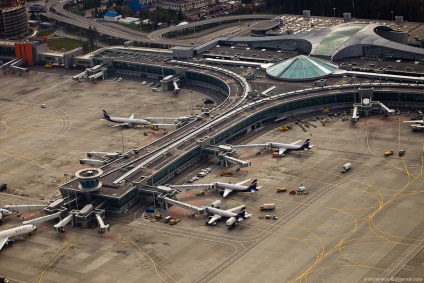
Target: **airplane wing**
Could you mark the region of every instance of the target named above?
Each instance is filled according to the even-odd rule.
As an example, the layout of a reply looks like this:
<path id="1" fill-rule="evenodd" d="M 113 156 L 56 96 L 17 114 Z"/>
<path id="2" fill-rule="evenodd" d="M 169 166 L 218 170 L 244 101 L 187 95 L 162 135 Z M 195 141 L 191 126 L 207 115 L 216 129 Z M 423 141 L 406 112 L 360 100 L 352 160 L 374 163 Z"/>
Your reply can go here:
<path id="1" fill-rule="evenodd" d="M 225 189 L 223 195 L 223 197 L 226 197 L 234 190 L 230 189 Z"/>
<path id="2" fill-rule="evenodd" d="M 283 155 L 285 153 L 287 149 L 283 148 L 280 148 L 278 149 L 279 153 L 278 151 L 279 155 Z"/>
<path id="3" fill-rule="evenodd" d="M 208 224 L 211 224 L 215 222 L 221 218 L 221 216 L 216 214 L 214 215 L 209 219 Z"/>
<path id="4" fill-rule="evenodd" d="M 123 126 L 123 124 L 119 124 L 115 125 L 111 125 L 112 128 L 117 127 Z"/>
<path id="5" fill-rule="evenodd" d="M 240 182 L 234 185 L 242 185 L 247 182 L 251 180 L 252 179 L 247 179 L 247 180 Z"/>
<path id="6" fill-rule="evenodd" d="M 120 123 L 122 124 L 112 125 L 111 126 L 112 128 L 117 127 L 129 127 L 133 124 L 129 123 Z"/>
<path id="7" fill-rule="evenodd" d="M 406 121 L 403 121 L 403 123 L 416 123 L 421 124 L 419 123 L 424 123 L 424 120 L 410 120 Z"/>
<path id="8" fill-rule="evenodd" d="M 295 145 L 303 141 L 301 140 L 296 141 L 289 144 L 291 145 Z"/>
<path id="9" fill-rule="evenodd" d="M 424 128 L 424 125 L 418 124 L 415 124 L 411 125 L 412 128 L 416 128 L 420 129 Z"/>
<path id="10" fill-rule="evenodd" d="M 7 242 L 8 238 L 2 238 L 4 239 L 0 239 L 0 251 L 2 249 L 6 242 Z"/>
<path id="11" fill-rule="evenodd" d="M 246 206 L 244 205 L 236 207 L 226 210 L 228 212 L 238 212 L 243 208 Z"/>
<path id="12" fill-rule="evenodd" d="M 134 114 L 133 114 L 128 118 L 130 119 L 134 119 Z"/>

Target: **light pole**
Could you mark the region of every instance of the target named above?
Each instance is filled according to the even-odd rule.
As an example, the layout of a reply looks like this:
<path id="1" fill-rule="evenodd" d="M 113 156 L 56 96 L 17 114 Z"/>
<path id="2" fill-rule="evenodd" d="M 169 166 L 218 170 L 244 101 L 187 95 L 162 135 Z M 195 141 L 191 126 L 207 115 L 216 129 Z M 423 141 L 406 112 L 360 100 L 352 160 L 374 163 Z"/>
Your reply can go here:
<path id="1" fill-rule="evenodd" d="M 357 82 L 355 74 L 352 78 L 353 78 L 354 90 L 354 94 L 353 92 L 354 96 L 354 103 L 356 103 L 356 84 Z"/>
<path id="2" fill-rule="evenodd" d="M 124 147 L 123 132 L 123 128 L 121 128 L 121 135 L 122 149 L 122 154 L 126 153 L 125 152 Z"/>
<path id="3" fill-rule="evenodd" d="M 336 8 L 333 8 L 333 16 L 335 19 Z"/>
<path id="4" fill-rule="evenodd" d="M 393 22 L 394 20 L 394 11 L 389 12 L 391 13 L 391 18 Z"/>
<path id="5" fill-rule="evenodd" d="M 194 91 L 190 90 L 191 100 L 191 109 L 190 114 L 193 114 L 193 92 Z"/>

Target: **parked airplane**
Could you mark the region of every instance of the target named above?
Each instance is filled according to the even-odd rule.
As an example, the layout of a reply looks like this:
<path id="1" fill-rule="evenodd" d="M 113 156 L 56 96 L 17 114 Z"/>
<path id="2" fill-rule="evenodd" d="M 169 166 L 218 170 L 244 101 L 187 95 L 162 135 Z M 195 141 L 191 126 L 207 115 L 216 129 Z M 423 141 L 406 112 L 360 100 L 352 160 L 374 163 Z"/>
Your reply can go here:
<path id="1" fill-rule="evenodd" d="M 172 129 L 177 128 L 175 124 L 155 124 L 148 120 L 144 119 L 134 119 L 134 114 L 133 114 L 128 118 L 111 117 L 104 109 L 103 112 L 103 119 L 104 119 L 111 122 L 118 123 L 120 124 L 111 127 L 117 127 L 121 126 L 125 128 L 129 128 L 133 125 L 142 125 L 149 126 L 153 129 Z"/>
<path id="2" fill-rule="evenodd" d="M 245 208 L 244 204 L 243 206 L 239 206 L 231 209 L 225 210 L 220 209 L 213 207 L 205 207 L 205 211 L 209 214 L 212 214 L 209 218 L 207 222 L 208 225 L 215 225 L 217 224 L 215 223 L 223 217 L 227 218 L 231 218 L 233 217 L 239 222 L 250 217 L 253 214 L 246 214 Z M 240 210 L 238 214 L 234 212 L 237 211 Z"/>
<path id="3" fill-rule="evenodd" d="M 219 205 L 222 203 L 219 200 L 214 202 L 211 206 L 205 206 L 199 207 L 179 201 L 165 197 L 164 199 L 166 203 L 176 205 L 185 209 L 191 210 L 193 214 L 204 214 L 205 212 L 209 214 L 209 218 L 206 223 L 209 225 L 216 225 L 216 222 L 223 217 L 225 218 L 229 218 L 226 223 L 227 226 L 232 227 L 236 226 L 238 221 L 239 222 L 250 217 L 253 214 L 246 214 L 245 207 L 244 205 L 236 207 L 231 209 L 225 210 L 219 209 Z M 237 214 L 236 211 L 240 211 Z"/>
<path id="4" fill-rule="evenodd" d="M 32 225 L 28 224 L 30 225 L 24 225 L 6 230 L 0 232 L 0 250 L 2 249 L 5 244 L 9 245 L 14 243 L 14 241 L 8 239 L 15 237 L 27 234 L 31 234 L 32 232 L 36 230 L 36 226 Z"/>
<path id="5" fill-rule="evenodd" d="M 280 143 L 271 143 L 271 148 L 278 148 L 278 149 L 274 151 L 273 156 L 276 157 L 280 156 L 284 156 L 286 151 L 292 151 L 292 150 L 296 151 L 305 150 L 305 151 L 309 150 L 314 146 L 309 144 L 310 140 L 311 139 L 307 139 L 301 146 L 297 145 L 297 144 L 301 142 L 301 140 L 288 144 Z"/>
<path id="6" fill-rule="evenodd" d="M 250 179 L 234 184 L 219 182 L 213 182 L 209 184 L 183 185 L 171 185 L 171 188 L 176 189 L 195 189 L 199 188 L 212 189 L 218 188 L 223 190 L 223 197 L 227 197 L 232 191 L 245 192 L 249 192 L 253 193 L 257 191 L 261 188 L 261 186 L 257 187 L 257 179 L 253 180 L 251 184 L 248 186 L 241 185 L 243 184 L 250 180 Z"/>
<path id="7" fill-rule="evenodd" d="M 107 120 L 108 121 L 121 124 L 114 126 L 111 127 L 123 126 L 121 127 L 128 128 L 133 124 L 142 125 L 148 125 L 152 124 L 148 121 L 143 119 L 134 119 L 134 114 L 133 114 L 128 118 L 111 117 L 104 109 L 103 112 L 103 119 Z"/>
<path id="8" fill-rule="evenodd" d="M 230 145 L 231 148 L 264 148 L 262 149 L 271 148 L 276 148 L 278 149 L 274 151 L 273 156 L 275 157 L 280 156 L 284 156 L 285 152 L 292 151 L 308 150 L 312 148 L 314 146 L 309 144 L 310 140 L 311 139 L 307 139 L 302 145 L 298 145 L 301 141 L 301 140 L 288 144 L 282 143 L 270 142 L 263 144 L 259 144 L 237 145 Z"/>
<path id="9" fill-rule="evenodd" d="M 0 208 L 0 222 L 3 222 L 4 221 L 4 217 L 7 216 L 12 215 L 12 212 L 6 209 L 4 209 Z"/>
<path id="10" fill-rule="evenodd" d="M 415 131 L 420 130 L 424 130 L 424 120 L 411 120 L 409 121 L 404 121 L 404 123 L 415 123 L 411 125 L 410 125 L 412 130 Z"/>

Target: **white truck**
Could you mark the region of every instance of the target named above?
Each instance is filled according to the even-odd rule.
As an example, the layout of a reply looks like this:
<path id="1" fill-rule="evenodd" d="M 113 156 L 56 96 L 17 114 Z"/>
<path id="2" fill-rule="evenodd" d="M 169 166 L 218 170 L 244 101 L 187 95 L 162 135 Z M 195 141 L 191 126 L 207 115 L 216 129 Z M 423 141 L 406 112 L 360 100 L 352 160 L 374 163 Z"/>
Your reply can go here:
<path id="1" fill-rule="evenodd" d="M 296 193 L 299 195 L 303 195 L 301 194 L 307 195 L 308 193 L 308 191 L 307 191 L 305 186 L 302 184 L 301 184 L 296 191 Z"/>
<path id="2" fill-rule="evenodd" d="M 343 165 L 341 171 L 341 173 L 345 173 L 347 171 L 351 169 L 352 164 L 351 163 L 347 163 Z"/>
<path id="3" fill-rule="evenodd" d="M 268 204 L 264 204 L 260 206 L 260 209 L 261 211 L 266 210 L 275 210 L 275 203 L 266 203 Z"/>
<path id="4" fill-rule="evenodd" d="M 238 225 L 238 222 L 236 218 L 234 217 L 229 218 L 226 222 L 226 224 L 228 227 L 230 229 Z"/>
<path id="5" fill-rule="evenodd" d="M 216 208 L 218 208 L 219 209 L 221 204 L 221 200 L 218 200 L 214 201 L 211 205 L 211 207 Z"/>

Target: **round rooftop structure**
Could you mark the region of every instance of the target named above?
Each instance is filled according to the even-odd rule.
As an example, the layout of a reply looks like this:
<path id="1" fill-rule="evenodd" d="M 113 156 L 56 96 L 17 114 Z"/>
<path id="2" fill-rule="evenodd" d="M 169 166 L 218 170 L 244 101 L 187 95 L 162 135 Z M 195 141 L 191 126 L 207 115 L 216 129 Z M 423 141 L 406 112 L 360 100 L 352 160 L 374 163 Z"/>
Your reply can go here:
<path id="1" fill-rule="evenodd" d="M 280 24 L 278 21 L 274 20 L 268 20 L 264 21 L 261 21 L 256 24 L 252 25 L 251 28 L 252 31 L 266 31 L 270 30 L 279 26 Z"/>
<path id="2" fill-rule="evenodd" d="M 96 168 L 86 168 L 80 170 L 75 173 L 75 175 L 79 182 L 79 189 L 83 190 L 87 192 L 92 192 L 97 190 L 103 185 L 100 181 L 100 177 L 103 173 L 102 169 Z"/>
<path id="3" fill-rule="evenodd" d="M 266 69 L 267 75 L 275 79 L 282 80 L 292 81 L 309 80 L 313 80 L 329 76 L 331 74 L 338 69 L 338 65 L 326 60 L 321 59 L 303 55 L 298 56 L 274 65 Z"/>

